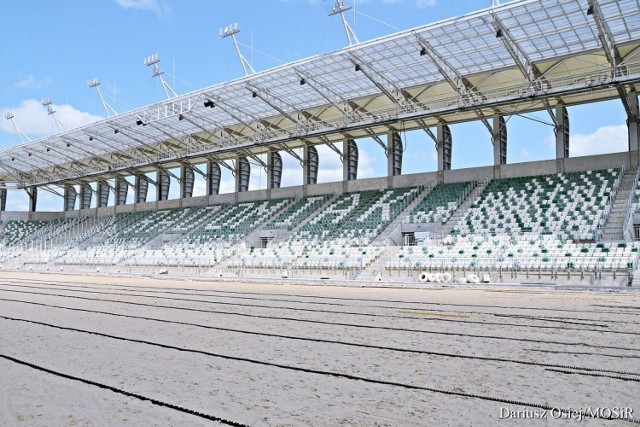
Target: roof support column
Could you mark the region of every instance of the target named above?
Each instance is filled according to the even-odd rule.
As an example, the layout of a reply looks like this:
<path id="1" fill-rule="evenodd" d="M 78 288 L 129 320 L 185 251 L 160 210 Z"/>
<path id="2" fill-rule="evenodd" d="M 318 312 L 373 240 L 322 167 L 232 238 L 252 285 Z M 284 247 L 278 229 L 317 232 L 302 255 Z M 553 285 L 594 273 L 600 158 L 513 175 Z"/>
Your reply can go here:
<path id="1" fill-rule="evenodd" d="M 129 184 L 126 181 L 124 177 L 117 177 L 115 181 L 116 197 L 115 205 L 117 206 L 126 204 L 127 197 Z"/>
<path id="2" fill-rule="evenodd" d="M 161 169 L 157 171 L 157 176 L 156 183 L 157 181 L 156 201 L 161 201 L 168 200 L 168 198 L 170 187 L 170 176 L 168 172 Z"/>
<path id="3" fill-rule="evenodd" d="M 438 183 L 444 183 L 444 171 L 451 170 L 452 150 L 452 137 L 450 129 L 448 125 L 442 122 L 438 122 L 437 127 L 437 148 L 438 170 Z"/>
<path id="4" fill-rule="evenodd" d="M 492 139 L 494 158 L 494 166 L 505 165 L 507 162 L 507 131 L 506 122 L 503 115 L 495 113 L 493 117 L 492 135 Z"/>
<path id="5" fill-rule="evenodd" d="M 282 174 L 283 170 L 282 155 L 277 151 L 269 151 L 267 158 L 267 175 L 268 179 L 267 184 L 267 190 L 276 189 L 281 187 Z"/>
<path id="6" fill-rule="evenodd" d="M 0 212 L 4 212 L 6 211 L 7 193 L 7 189 L 5 188 L 1 188 L 0 191 Z"/>
<path id="7" fill-rule="evenodd" d="M 403 143 L 399 132 L 393 130 L 387 131 L 387 167 L 388 187 L 393 189 L 393 177 L 398 176 L 402 174 L 403 148 Z"/>
<path id="8" fill-rule="evenodd" d="M 74 187 L 70 185 L 64 185 L 64 197 L 63 195 L 64 202 L 64 212 L 74 211 L 77 193 Z"/>
<path id="9" fill-rule="evenodd" d="M 348 182 L 357 179 L 357 175 L 359 155 L 358 146 L 353 138 L 348 138 L 343 140 L 343 190 L 348 192 Z"/>
<path id="10" fill-rule="evenodd" d="M 629 110 L 627 114 L 628 137 L 629 145 L 629 151 L 638 151 L 640 148 L 640 113 L 639 109 L 638 96 L 635 90 L 631 90 L 627 95 Z"/>
<path id="11" fill-rule="evenodd" d="M 136 175 L 134 187 L 135 189 L 135 203 L 146 203 L 148 191 L 148 187 L 149 183 L 148 180 L 141 176 Z"/>
<path id="12" fill-rule="evenodd" d="M 29 198 L 29 212 L 34 212 L 36 211 L 37 203 L 37 187 L 35 186 L 30 186 L 25 189 Z"/>
<path id="13" fill-rule="evenodd" d="M 98 196 L 97 205 L 98 208 L 107 207 L 108 203 L 109 193 L 110 188 L 106 181 L 102 180 L 97 182 L 97 192 Z"/>
<path id="14" fill-rule="evenodd" d="M 303 185 L 305 196 L 306 194 L 308 184 L 309 185 L 313 185 L 317 183 L 317 179 L 319 163 L 319 157 L 318 152 L 316 147 L 312 145 L 305 144 L 303 148 Z"/>
<path id="15" fill-rule="evenodd" d="M 402 140 L 399 132 L 395 131 L 389 131 L 387 134 L 387 164 L 388 176 L 398 176 L 402 174 L 403 148 Z"/>
<path id="16" fill-rule="evenodd" d="M 206 179 L 206 191 L 208 196 L 216 195 L 219 194 L 220 185 L 221 179 L 221 171 L 220 166 L 217 161 L 210 160 L 207 162 Z"/>
<path id="17" fill-rule="evenodd" d="M 246 156 L 241 156 L 236 159 L 236 185 L 235 187 L 236 193 L 244 192 L 248 191 L 249 186 L 250 176 L 251 169 L 250 164 Z"/>
<path id="18" fill-rule="evenodd" d="M 563 103 L 558 103 L 556 106 L 556 110 L 554 116 L 554 121 L 555 125 L 554 129 L 556 145 L 556 154 L 557 172 L 562 173 L 565 169 L 564 165 L 565 161 L 569 156 L 570 140 L 570 132 L 568 111 L 566 107 Z"/>
<path id="19" fill-rule="evenodd" d="M 91 187 L 89 183 L 84 183 L 80 185 L 80 209 L 89 209 L 91 205 L 92 195 L 92 191 Z"/>
<path id="20" fill-rule="evenodd" d="M 192 166 L 188 165 L 183 165 L 180 170 L 180 195 L 181 199 L 190 198 L 192 197 L 194 184 L 195 174 Z"/>

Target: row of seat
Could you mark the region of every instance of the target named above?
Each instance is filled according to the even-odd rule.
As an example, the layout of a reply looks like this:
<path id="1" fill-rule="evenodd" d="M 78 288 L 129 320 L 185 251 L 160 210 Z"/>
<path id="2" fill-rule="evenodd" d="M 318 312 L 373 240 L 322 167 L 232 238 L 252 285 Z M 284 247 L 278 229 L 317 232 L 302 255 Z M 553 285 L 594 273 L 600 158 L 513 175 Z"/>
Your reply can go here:
<path id="1" fill-rule="evenodd" d="M 533 270 L 540 269 L 544 270 L 557 269 L 565 270 L 596 269 L 629 271 L 636 268 L 639 247 L 635 244 L 618 243 L 614 244 L 596 243 L 580 244 L 562 240 L 552 235 L 543 236 L 531 234 L 518 237 L 502 235 L 492 236 L 469 235 L 459 238 L 450 245 L 428 244 L 422 247 L 402 247 L 396 258 L 387 262 L 386 269 L 414 269 L 437 268 L 448 270 L 475 269 L 506 269 Z"/>
<path id="2" fill-rule="evenodd" d="M 330 195 L 323 195 L 319 196 L 306 196 L 291 204 L 286 210 L 281 213 L 271 222 L 267 224 L 267 228 L 276 229 L 282 228 L 285 229 L 290 230 L 301 221 L 308 217 L 311 213 L 315 211 L 329 199 Z"/>
<path id="3" fill-rule="evenodd" d="M 577 237 L 587 241 L 596 239 L 605 222 L 620 181 L 620 170 L 609 169 L 600 171 L 591 171 L 580 173 L 562 173 L 551 175 L 492 180 L 468 210 L 464 218 L 453 229 L 454 234 L 497 233 L 515 234 L 529 232 L 557 234 L 564 238 Z"/>
<path id="4" fill-rule="evenodd" d="M 312 268 L 323 268 L 346 269 L 355 268 L 364 269 L 384 251 L 384 247 L 374 246 L 359 246 L 337 245 L 327 243 L 322 245 L 311 245 L 289 244 L 271 248 L 250 249 L 227 263 L 230 268 L 253 268 L 276 269 L 299 268 L 305 269 Z"/>
<path id="5" fill-rule="evenodd" d="M 476 186 L 476 181 L 467 182 L 440 184 L 436 185 L 419 203 L 404 220 L 405 223 L 419 224 L 422 223 L 443 223 L 447 221 L 458 208 L 463 201 Z"/>

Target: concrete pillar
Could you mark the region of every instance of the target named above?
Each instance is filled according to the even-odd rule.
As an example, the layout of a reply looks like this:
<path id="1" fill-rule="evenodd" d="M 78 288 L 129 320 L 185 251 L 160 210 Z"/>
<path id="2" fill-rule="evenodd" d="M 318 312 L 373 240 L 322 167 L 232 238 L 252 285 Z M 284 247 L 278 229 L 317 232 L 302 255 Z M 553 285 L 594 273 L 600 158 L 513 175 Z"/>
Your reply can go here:
<path id="1" fill-rule="evenodd" d="M 128 189 L 129 186 L 124 177 L 118 177 L 115 181 L 115 205 L 117 206 L 126 204 Z"/>
<path id="2" fill-rule="evenodd" d="M 507 128 L 504 116 L 496 113 L 493 117 L 492 141 L 494 157 L 494 166 L 505 165 L 507 162 Z"/>
<path id="3" fill-rule="evenodd" d="M 555 128 L 556 152 L 556 159 L 565 159 L 569 157 L 569 150 L 570 146 L 569 135 L 569 118 L 567 109 L 565 105 L 559 102 L 556 106 L 555 116 L 557 124 Z"/>
<path id="4" fill-rule="evenodd" d="M 183 165 L 180 170 L 180 195 L 181 199 L 187 198 L 191 198 L 193 194 L 193 191 L 195 175 L 193 168 L 189 165 Z"/>
<path id="5" fill-rule="evenodd" d="M 357 180 L 357 175 L 359 153 L 357 145 L 354 139 L 349 138 L 343 141 L 343 180 L 346 181 Z"/>
<path id="6" fill-rule="evenodd" d="M 29 199 L 29 212 L 35 212 L 37 207 L 37 187 L 35 186 L 30 186 L 25 189 L 28 195 Z"/>
<path id="7" fill-rule="evenodd" d="M 249 184 L 250 178 L 250 170 L 251 172 L 250 164 L 247 158 L 243 156 L 237 158 L 236 163 L 236 193 L 244 192 L 248 191 Z"/>
<path id="8" fill-rule="evenodd" d="M 305 145 L 303 149 L 303 185 L 312 185 L 317 183 L 318 170 L 319 166 L 319 155 L 316 147 L 311 145 Z"/>
<path id="9" fill-rule="evenodd" d="M 168 200 L 168 198 L 170 187 L 170 176 L 168 172 L 164 170 L 157 170 L 157 176 L 156 180 L 157 184 L 156 195 L 156 201 L 161 201 Z"/>
<path id="10" fill-rule="evenodd" d="M 628 93 L 628 103 L 631 111 L 627 118 L 629 151 L 638 151 L 640 148 L 640 113 L 639 109 L 638 96 L 634 89 Z"/>
<path id="11" fill-rule="evenodd" d="M 143 176 L 136 176 L 134 185 L 135 189 L 135 203 L 145 203 L 147 199 L 149 181 Z"/>
<path id="12" fill-rule="evenodd" d="M 438 121 L 437 128 L 437 147 L 438 167 L 438 171 L 445 171 L 451 169 L 452 151 L 452 138 L 450 129 L 447 124 Z"/>
<path id="13" fill-rule="evenodd" d="M 76 201 L 77 193 L 74 187 L 70 185 L 64 185 L 64 197 L 63 195 L 64 202 L 64 211 L 66 212 L 74 210 Z"/>
<path id="14" fill-rule="evenodd" d="M 268 190 L 280 188 L 281 184 L 283 168 L 282 157 L 278 151 L 270 151 L 267 156 L 267 188 Z"/>
<path id="15" fill-rule="evenodd" d="M 0 188 L 0 212 L 2 212 L 6 211 L 7 193 L 7 189 L 5 188 Z M 0 183 L 1 185 L 5 185 L 5 183 Z"/>
<path id="16" fill-rule="evenodd" d="M 106 181 L 102 180 L 98 181 L 97 188 L 98 198 L 97 203 L 97 207 L 105 207 L 108 205 L 109 191 L 110 189 Z"/>
<path id="17" fill-rule="evenodd" d="M 387 134 L 387 176 L 391 177 L 394 176 L 398 176 L 402 174 L 403 150 L 403 143 L 399 132 L 395 131 L 389 131 Z"/>
<path id="18" fill-rule="evenodd" d="M 221 172 L 220 165 L 215 161 L 211 160 L 207 162 L 206 181 L 206 190 L 208 196 L 220 194 L 219 193 L 221 178 Z"/>
<path id="19" fill-rule="evenodd" d="M 93 195 L 91 187 L 89 183 L 84 183 L 80 185 L 80 209 L 89 209 L 91 205 L 92 195 Z"/>

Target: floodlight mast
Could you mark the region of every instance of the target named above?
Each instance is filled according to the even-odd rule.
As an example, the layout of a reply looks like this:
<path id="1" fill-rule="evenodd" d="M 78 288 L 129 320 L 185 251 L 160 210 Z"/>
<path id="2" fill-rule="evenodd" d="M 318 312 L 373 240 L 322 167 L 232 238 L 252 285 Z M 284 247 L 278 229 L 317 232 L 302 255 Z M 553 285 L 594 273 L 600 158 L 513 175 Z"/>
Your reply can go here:
<path id="1" fill-rule="evenodd" d="M 7 112 L 5 115 L 5 119 L 9 120 L 12 124 L 14 128 L 14 129 L 19 136 L 23 144 L 32 140 L 22 132 L 20 130 L 14 120 L 15 115 L 11 112 Z"/>
<path id="2" fill-rule="evenodd" d="M 47 113 L 52 116 L 57 126 L 59 131 L 62 132 L 64 126 L 64 130 L 68 130 L 68 126 L 64 123 L 59 120 L 55 115 L 55 111 L 52 106 L 52 100 L 48 97 L 41 100 L 41 104 L 45 107 L 47 108 Z"/>
<path id="3" fill-rule="evenodd" d="M 349 24 L 345 17 L 343 13 L 353 8 L 351 7 L 345 7 L 343 0 L 337 0 L 332 6 L 332 12 L 327 16 L 331 16 L 339 14 L 341 18 L 345 32 L 347 38 L 350 46 L 359 43 L 359 41 L 354 31 Z"/>
<path id="4" fill-rule="evenodd" d="M 240 32 L 239 25 L 235 23 L 228 26 L 219 29 L 219 34 L 222 38 L 231 37 L 235 48 L 238 55 L 246 77 L 250 74 L 249 71 L 253 74 L 255 74 L 255 70 L 246 58 L 242 54 L 239 48 L 239 45 L 235 35 Z"/>
<path id="5" fill-rule="evenodd" d="M 164 72 L 160 70 L 159 66 L 157 65 L 160 61 L 159 55 L 157 53 L 144 58 L 144 65 L 153 67 L 152 78 L 157 76 L 160 80 L 168 100 L 172 97 L 177 97 L 178 95 L 164 79 L 162 76 Z"/>
<path id="6" fill-rule="evenodd" d="M 99 87 L 101 83 L 99 79 L 97 77 L 87 81 L 87 84 L 89 88 L 95 88 L 97 92 L 108 117 L 111 117 L 112 112 L 114 116 L 118 114 L 105 100 L 102 95 Z"/>

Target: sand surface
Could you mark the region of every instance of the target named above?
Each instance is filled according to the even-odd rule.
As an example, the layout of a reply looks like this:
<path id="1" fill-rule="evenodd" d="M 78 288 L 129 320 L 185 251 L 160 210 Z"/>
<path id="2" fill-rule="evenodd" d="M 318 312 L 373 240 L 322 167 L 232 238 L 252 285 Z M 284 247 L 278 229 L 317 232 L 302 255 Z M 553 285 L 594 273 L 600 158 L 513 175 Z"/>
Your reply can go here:
<path id="1" fill-rule="evenodd" d="M 632 291 L 570 291 L 528 288 L 446 288 L 398 289 L 192 281 L 172 279 L 82 276 L 24 273 L 0 273 L 0 400 L 0 425 L 218 425 L 211 420 L 77 380 L 82 379 L 174 406 L 247 425 L 522 425 L 522 420 L 501 418 L 507 411 L 540 410 L 539 405 L 561 409 L 631 407 L 634 420 L 640 418 L 640 294 Z M 580 425 L 633 425 L 627 421 L 586 418 Z M 571 424 L 572 420 L 556 420 L 557 412 L 549 412 L 543 420 L 531 420 L 528 424 Z"/>

